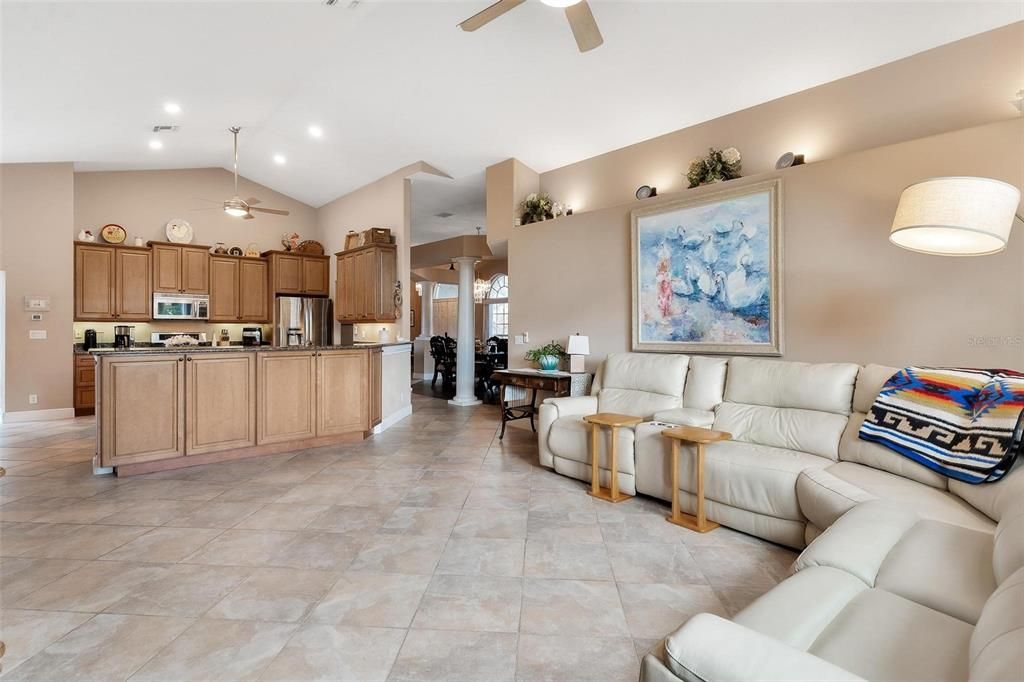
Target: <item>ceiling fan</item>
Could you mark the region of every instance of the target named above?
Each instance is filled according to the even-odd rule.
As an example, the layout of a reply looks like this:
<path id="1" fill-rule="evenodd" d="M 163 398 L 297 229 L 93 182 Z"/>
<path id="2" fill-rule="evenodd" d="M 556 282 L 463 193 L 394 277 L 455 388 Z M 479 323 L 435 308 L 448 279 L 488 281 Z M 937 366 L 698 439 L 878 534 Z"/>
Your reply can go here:
<path id="1" fill-rule="evenodd" d="M 586 52 L 600 46 L 603 42 L 603 38 L 597 25 L 593 14 L 586 0 L 541 0 L 544 4 L 554 7 L 563 8 L 577 43 L 580 52 Z M 460 29 L 469 32 L 477 30 L 493 20 L 524 3 L 526 0 L 500 0 L 459 24 Z"/>
<path id="2" fill-rule="evenodd" d="M 238 190 L 238 134 L 242 128 L 234 126 L 228 129 L 233 134 L 234 144 L 234 196 L 230 199 L 218 203 L 222 203 L 223 212 L 234 217 L 240 217 L 246 220 L 255 219 L 253 212 L 260 212 L 270 214 L 286 216 L 291 213 L 287 210 L 257 207 L 256 204 L 262 203 L 256 198 L 241 199 Z M 212 200 L 202 199 L 206 201 Z"/>

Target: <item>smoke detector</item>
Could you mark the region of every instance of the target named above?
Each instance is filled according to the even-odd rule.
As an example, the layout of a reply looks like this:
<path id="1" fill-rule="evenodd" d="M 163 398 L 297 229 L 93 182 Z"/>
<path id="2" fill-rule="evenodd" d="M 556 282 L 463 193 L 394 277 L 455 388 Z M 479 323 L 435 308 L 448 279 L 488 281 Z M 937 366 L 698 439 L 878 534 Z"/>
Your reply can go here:
<path id="1" fill-rule="evenodd" d="M 1016 99 L 1010 102 L 1022 113 L 1024 113 L 1024 89 L 1017 92 Z"/>
<path id="2" fill-rule="evenodd" d="M 179 130 L 179 126 L 175 125 L 154 125 L 151 132 L 158 133 L 174 133 Z"/>

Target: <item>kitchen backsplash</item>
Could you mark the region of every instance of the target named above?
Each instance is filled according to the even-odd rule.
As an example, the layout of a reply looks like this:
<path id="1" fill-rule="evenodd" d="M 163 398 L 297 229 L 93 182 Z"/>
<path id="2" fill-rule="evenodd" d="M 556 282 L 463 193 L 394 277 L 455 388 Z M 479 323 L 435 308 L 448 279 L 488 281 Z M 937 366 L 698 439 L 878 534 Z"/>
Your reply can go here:
<path id="1" fill-rule="evenodd" d="M 251 323 L 243 324 L 224 324 L 190 321 L 167 320 L 163 321 L 129 323 L 135 330 L 135 338 L 137 342 L 149 342 L 151 333 L 175 331 L 188 332 L 206 332 L 208 341 L 213 341 L 218 337 L 222 329 L 228 330 L 231 341 L 236 342 L 241 342 L 243 327 L 260 326 L 263 330 L 263 336 L 266 341 L 270 340 L 272 333 L 271 325 L 260 325 Z M 84 339 L 84 330 L 89 329 L 95 329 L 98 334 L 98 343 L 113 343 L 115 323 L 97 322 L 75 322 L 73 326 L 74 332 L 74 343 L 82 343 Z"/>

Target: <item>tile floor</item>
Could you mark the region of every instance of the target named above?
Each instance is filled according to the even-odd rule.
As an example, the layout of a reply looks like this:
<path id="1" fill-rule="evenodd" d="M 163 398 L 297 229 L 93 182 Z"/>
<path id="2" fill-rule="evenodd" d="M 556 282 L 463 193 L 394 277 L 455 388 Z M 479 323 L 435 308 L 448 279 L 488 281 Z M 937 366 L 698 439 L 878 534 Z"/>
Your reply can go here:
<path id="1" fill-rule="evenodd" d="M 689 616 L 702 610 L 731 615 L 785 576 L 794 553 L 724 528 L 701 536 L 664 522 L 665 504 L 641 497 L 616 506 L 588 498 L 583 484 L 538 467 L 534 435 L 511 428 L 502 443 L 496 439 L 496 407 L 452 408 L 443 401 L 416 395 L 412 416 L 384 433 L 360 443 L 121 479 L 92 476 L 93 419 L 0 426 L 0 463 L 9 473 L 0 483 L 0 638 L 7 643 L 2 677 L 12 680 L 340 679 L 345 680 L 637 680 L 640 658 Z"/>

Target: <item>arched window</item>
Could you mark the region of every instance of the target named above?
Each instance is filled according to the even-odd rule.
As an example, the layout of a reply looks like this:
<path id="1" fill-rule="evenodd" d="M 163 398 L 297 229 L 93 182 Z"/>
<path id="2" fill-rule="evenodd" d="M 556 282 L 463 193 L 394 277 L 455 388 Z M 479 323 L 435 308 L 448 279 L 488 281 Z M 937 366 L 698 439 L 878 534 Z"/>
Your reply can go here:
<path id="1" fill-rule="evenodd" d="M 489 291 L 484 301 L 486 308 L 487 336 L 508 336 L 508 295 L 509 291 L 507 274 L 496 274 L 491 278 Z"/>
<path id="2" fill-rule="evenodd" d="M 442 283 L 435 284 L 433 295 L 433 300 L 444 299 L 458 299 L 458 285 Z"/>

